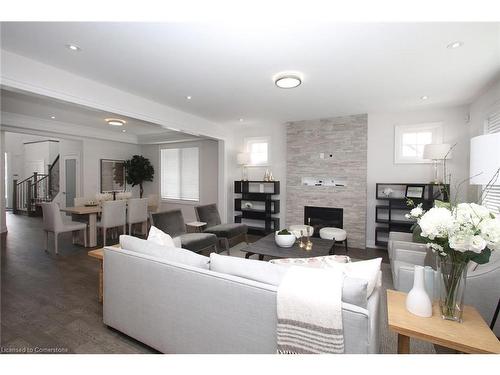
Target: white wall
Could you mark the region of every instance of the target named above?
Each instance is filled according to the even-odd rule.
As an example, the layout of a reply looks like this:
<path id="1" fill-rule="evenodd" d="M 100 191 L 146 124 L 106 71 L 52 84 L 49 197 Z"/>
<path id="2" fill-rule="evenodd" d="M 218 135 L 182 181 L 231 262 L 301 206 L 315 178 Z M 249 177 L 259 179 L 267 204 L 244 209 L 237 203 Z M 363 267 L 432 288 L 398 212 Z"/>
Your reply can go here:
<path id="1" fill-rule="evenodd" d="M 126 160 L 131 159 L 134 154 L 141 154 L 141 149 L 139 145 L 118 142 L 114 142 L 91 139 L 83 139 L 83 167 L 82 171 L 83 181 L 83 196 L 95 198 L 95 194 L 100 192 L 100 159 L 107 159 Z M 134 195 L 138 197 L 139 196 L 138 187 L 131 188 L 127 185 L 127 189 L 131 189 Z"/>
<path id="2" fill-rule="evenodd" d="M 208 139 L 194 142 L 188 142 L 170 143 L 162 145 L 143 145 L 141 149 L 142 155 L 150 159 L 155 171 L 154 181 L 144 184 L 144 190 L 145 194 L 156 194 L 160 197 L 160 148 L 174 148 L 199 147 L 199 170 L 200 174 L 199 179 L 200 198 L 199 202 L 178 202 L 165 200 L 160 202 L 160 210 L 166 210 L 181 209 L 186 222 L 197 220 L 193 206 L 214 203 L 219 203 L 219 193 L 218 189 L 219 183 L 219 146 L 217 141 Z"/>
<path id="3" fill-rule="evenodd" d="M 228 179 L 227 184 L 228 194 L 227 198 L 228 204 L 228 222 L 234 222 L 234 180 L 241 180 L 241 168 L 236 161 L 236 156 L 239 152 L 243 152 L 245 145 L 244 143 L 246 138 L 255 137 L 269 137 L 269 142 L 270 162 L 268 166 L 260 167 L 247 167 L 248 180 L 262 180 L 266 169 L 269 169 L 273 174 L 275 180 L 280 181 L 280 195 L 276 197 L 280 202 L 280 214 L 276 215 L 280 218 L 280 223 L 281 227 L 285 227 L 286 199 L 286 124 L 267 123 L 249 126 L 241 125 L 235 129 L 233 137 L 230 141 L 227 149 L 228 155 Z M 301 224 L 304 218 L 297 218 L 297 223 Z"/>
<path id="4" fill-rule="evenodd" d="M 0 190 L 0 233 L 7 232 L 6 219 L 6 215 L 5 211 L 6 205 L 4 188 L 5 174 L 5 159 L 4 155 L 5 151 L 5 135 L 4 131 L 0 131 Z"/>
<path id="5" fill-rule="evenodd" d="M 456 184 L 468 178 L 469 158 L 469 136 L 470 126 L 466 121 L 468 106 L 397 113 L 368 113 L 368 165 L 367 180 L 368 184 L 367 199 L 367 247 L 374 247 L 375 227 L 376 183 L 389 183 L 406 182 L 425 183 L 431 181 L 433 174 L 432 164 L 394 164 L 394 127 L 397 125 L 414 124 L 430 122 L 443 122 L 444 130 L 443 138 L 444 143 L 457 144 L 453 152 L 453 158 L 447 162 L 448 171 L 452 176 L 451 191 L 452 199 L 456 191 Z M 459 201 L 467 198 L 467 184 L 459 192 Z"/>

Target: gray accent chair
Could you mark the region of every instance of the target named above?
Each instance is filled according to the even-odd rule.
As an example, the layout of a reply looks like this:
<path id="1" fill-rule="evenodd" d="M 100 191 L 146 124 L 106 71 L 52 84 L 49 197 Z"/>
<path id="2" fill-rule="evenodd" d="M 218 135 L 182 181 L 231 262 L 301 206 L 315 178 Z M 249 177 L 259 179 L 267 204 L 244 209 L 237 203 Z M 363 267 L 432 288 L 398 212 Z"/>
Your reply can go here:
<path id="1" fill-rule="evenodd" d="M 199 221 L 207 223 L 204 233 L 211 233 L 217 236 L 218 240 L 224 243 L 224 247 L 227 251 L 228 255 L 230 255 L 230 241 L 233 245 L 240 242 L 244 242 L 248 243 L 247 232 L 248 234 L 248 228 L 246 224 L 236 223 L 230 223 L 222 224 L 216 204 L 211 204 L 207 205 L 201 205 L 195 207 L 196 216 Z"/>
<path id="2" fill-rule="evenodd" d="M 210 233 L 187 233 L 186 227 L 182 213 L 180 209 L 175 210 L 165 211 L 150 214 L 151 224 L 174 238 L 179 236 L 182 248 L 190 250 L 197 253 L 210 249 L 217 251 L 218 248 L 217 243 L 217 236 Z"/>
<path id="3" fill-rule="evenodd" d="M 424 244 L 405 241 L 400 241 L 401 237 L 396 234 L 391 238 L 391 234 L 398 232 L 391 232 L 388 245 L 394 288 L 399 291 L 408 292 L 413 287 L 414 273 L 414 265 L 425 266 L 425 278 L 426 290 L 432 299 L 439 299 L 439 281 L 435 263 L 435 258 Z M 464 303 L 473 306 L 477 309 L 489 326 L 492 321 L 500 295 L 500 251 L 493 251 L 488 264 L 480 265 L 471 262 L 467 273 Z M 497 336 L 500 336 L 500 321 L 497 321 L 493 330 Z"/>

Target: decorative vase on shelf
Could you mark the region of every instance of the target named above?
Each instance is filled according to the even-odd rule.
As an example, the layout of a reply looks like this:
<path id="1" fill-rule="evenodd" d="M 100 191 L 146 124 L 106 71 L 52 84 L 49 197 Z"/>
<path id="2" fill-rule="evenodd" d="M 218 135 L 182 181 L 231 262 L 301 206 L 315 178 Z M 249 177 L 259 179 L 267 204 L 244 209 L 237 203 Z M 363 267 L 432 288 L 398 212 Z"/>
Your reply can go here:
<path id="1" fill-rule="evenodd" d="M 269 169 L 266 169 L 263 179 L 263 181 L 267 181 L 265 182 L 269 181 L 270 177 L 270 173 Z"/>
<path id="2" fill-rule="evenodd" d="M 420 266 L 415 266 L 414 271 L 414 282 L 413 287 L 408 294 L 406 300 L 406 307 L 409 312 L 415 315 L 422 317 L 432 317 L 432 303 L 425 289 L 424 274 L 424 267 Z"/>
<path id="3" fill-rule="evenodd" d="M 438 275 L 440 295 L 439 302 L 442 319 L 462 322 L 463 307 L 464 291 L 465 293 L 467 270 L 467 262 L 455 259 L 451 256 L 438 258 Z"/>

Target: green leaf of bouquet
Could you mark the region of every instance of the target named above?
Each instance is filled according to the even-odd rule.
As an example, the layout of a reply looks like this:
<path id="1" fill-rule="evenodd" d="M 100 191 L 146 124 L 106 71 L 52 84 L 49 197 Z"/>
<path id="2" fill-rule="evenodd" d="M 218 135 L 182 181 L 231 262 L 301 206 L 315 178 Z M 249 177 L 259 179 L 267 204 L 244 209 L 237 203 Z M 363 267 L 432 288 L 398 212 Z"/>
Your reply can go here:
<path id="1" fill-rule="evenodd" d="M 418 225 L 416 225 L 413 231 L 413 241 L 419 243 L 428 243 L 429 241 L 429 239 L 425 237 L 422 237 L 421 234 L 422 231 L 420 226 Z"/>
<path id="2" fill-rule="evenodd" d="M 468 252 L 466 253 L 471 253 L 470 256 L 470 260 L 471 260 L 478 264 L 485 264 L 489 262 L 491 251 L 489 248 L 485 248 L 482 252 L 478 254 L 473 252 Z"/>

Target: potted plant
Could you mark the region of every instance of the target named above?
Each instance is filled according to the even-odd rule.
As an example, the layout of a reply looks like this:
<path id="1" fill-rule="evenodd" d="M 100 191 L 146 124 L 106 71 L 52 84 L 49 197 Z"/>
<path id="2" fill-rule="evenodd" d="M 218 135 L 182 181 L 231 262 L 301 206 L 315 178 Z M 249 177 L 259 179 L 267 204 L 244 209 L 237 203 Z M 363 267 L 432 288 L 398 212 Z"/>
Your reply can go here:
<path id="1" fill-rule="evenodd" d="M 275 240 L 276 244 L 280 247 L 288 248 L 293 246 L 296 240 L 296 238 L 294 234 L 290 233 L 287 229 L 283 229 L 283 230 L 275 232 Z"/>
<path id="2" fill-rule="evenodd" d="M 152 181 L 154 176 L 154 169 L 149 160 L 141 155 L 133 155 L 132 159 L 125 161 L 126 177 L 127 183 L 133 186 L 139 185 L 140 189 L 140 197 L 143 198 L 143 183 L 147 181 Z"/>

